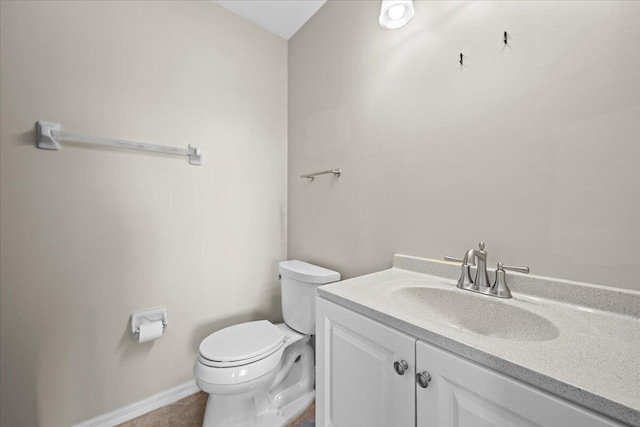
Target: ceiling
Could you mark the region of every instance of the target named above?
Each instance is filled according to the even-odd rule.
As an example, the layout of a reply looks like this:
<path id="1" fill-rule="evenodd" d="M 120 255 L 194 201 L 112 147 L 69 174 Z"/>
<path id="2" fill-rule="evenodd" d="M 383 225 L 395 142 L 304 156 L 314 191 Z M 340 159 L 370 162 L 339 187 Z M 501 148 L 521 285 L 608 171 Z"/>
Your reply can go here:
<path id="1" fill-rule="evenodd" d="M 287 40 L 295 34 L 317 11 L 328 0 L 214 0 L 214 2 L 227 9 L 243 17 L 265 29 Z"/>

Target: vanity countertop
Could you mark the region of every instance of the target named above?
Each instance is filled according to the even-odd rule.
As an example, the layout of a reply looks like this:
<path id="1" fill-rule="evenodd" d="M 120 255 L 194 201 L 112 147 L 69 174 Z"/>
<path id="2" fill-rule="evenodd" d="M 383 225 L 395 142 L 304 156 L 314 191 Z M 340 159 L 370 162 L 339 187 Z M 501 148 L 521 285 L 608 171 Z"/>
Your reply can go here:
<path id="1" fill-rule="evenodd" d="M 507 273 L 513 299 L 500 299 L 454 288 L 461 268 L 456 264 L 401 255 L 396 255 L 391 269 L 319 287 L 319 296 L 440 347 L 630 425 L 640 426 L 640 292 L 542 277 Z M 487 310 L 496 304 L 506 304 L 511 306 L 501 321 L 516 325 L 526 334 L 526 319 L 518 317 L 521 312 L 531 313 L 550 322 L 555 332 L 540 339 L 501 337 L 497 334 L 473 331 L 440 320 L 419 300 L 412 301 L 410 297 L 396 298 L 395 290 L 409 287 L 413 289 L 424 287 L 464 293 L 466 303 L 486 304 Z M 435 293 L 433 304 L 437 304 Z"/>

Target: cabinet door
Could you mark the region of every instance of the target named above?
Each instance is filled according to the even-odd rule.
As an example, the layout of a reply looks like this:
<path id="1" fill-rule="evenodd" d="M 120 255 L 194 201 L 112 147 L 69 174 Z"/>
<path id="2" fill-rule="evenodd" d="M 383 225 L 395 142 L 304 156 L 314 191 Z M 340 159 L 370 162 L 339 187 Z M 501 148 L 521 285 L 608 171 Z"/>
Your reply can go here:
<path id="1" fill-rule="evenodd" d="M 321 298 L 317 298 L 316 357 L 316 422 L 319 427 L 415 427 L 415 338 L 400 332 Z M 407 364 L 404 374 L 400 375 L 394 370 L 394 362 L 404 360 Z"/>
<path id="2" fill-rule="evenodd" d="M 427 388 L 422 388 L 416 384 L 417 420 L 417 427 L 487 427 L 491 426 L 518 427 L 564 427 L 573 426 L 586 427 L 623 426 L 623 425 L 570 402 L 533 387 L 419 340 L 416 345 L 417 372 L 427 371 L 432 377 Z"/>

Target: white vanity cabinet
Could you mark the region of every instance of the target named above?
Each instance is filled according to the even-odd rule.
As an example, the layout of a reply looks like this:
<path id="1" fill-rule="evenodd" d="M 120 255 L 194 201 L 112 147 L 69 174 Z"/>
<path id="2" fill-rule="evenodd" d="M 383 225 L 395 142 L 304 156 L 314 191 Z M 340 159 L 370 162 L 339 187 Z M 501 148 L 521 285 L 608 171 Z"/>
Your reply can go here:
<path id="1" fill-rule="evenodd" d="M 417 373 L 430 373 L 431 380 L 426 388 L 416 385 L 417 427 L 472 427 L 507 426 L 537 427 L 541 426 L 566 427 L 607 427 L 623 425 L 562 399 L 425 342 L 417 340 L 416 347 Z"/>
<path id="2" fill-rule="evenodd" d="M 415 338 L 318 297 L 316 309 L 317 318 L 316 331 L 316 426 L 353 427 L 415 427 Z M 402 376 L 394 370 L 394 362 L 399 362 L 399 371 L 405 370 Z M 401 364 L 403 360 L 407 363 L 405 369 Z"/>
<path id="3" fill-rule="evenodd" d="M 323 427 L 486 427 L 492 426 L 513 427 L 545 426 L 554 427 L 622 427 L 622 424 L 425 342 L 319 297 L 317 301 L 316 382 L 316 424 Z M 417 373 L 430 380 L 424 389 L 417 381 Z"/>

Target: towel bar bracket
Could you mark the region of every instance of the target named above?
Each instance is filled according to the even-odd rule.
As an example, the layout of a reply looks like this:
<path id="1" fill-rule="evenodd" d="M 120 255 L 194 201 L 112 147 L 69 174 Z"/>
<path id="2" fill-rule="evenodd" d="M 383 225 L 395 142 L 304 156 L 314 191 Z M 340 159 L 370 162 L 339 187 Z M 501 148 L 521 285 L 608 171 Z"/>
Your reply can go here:
<path id="1" fill-rule="evenodd" d="M 51 131 L 60 131 L 62 126 L 58 123 L 49 122 L 45 122 L 39 121 L 37 124 L 37 147 L 41 149 L 52 150 L 59 150 L 61 145 L 53 138 Z"/>
<path id="2" fill-rule="evenodd" d="M 189 145 L 189 163 L 192 165 L 202 165 L 202 149 L 199 147 L 195 147 L 191 145 Z"/>

